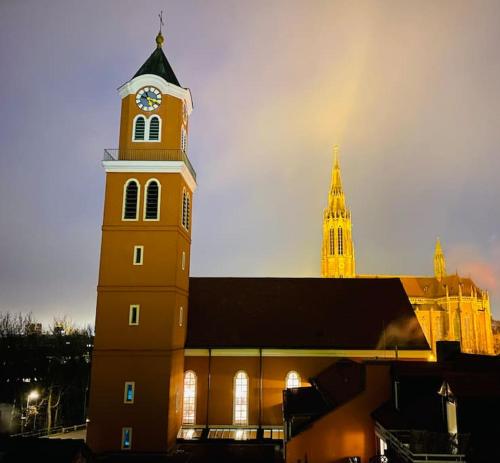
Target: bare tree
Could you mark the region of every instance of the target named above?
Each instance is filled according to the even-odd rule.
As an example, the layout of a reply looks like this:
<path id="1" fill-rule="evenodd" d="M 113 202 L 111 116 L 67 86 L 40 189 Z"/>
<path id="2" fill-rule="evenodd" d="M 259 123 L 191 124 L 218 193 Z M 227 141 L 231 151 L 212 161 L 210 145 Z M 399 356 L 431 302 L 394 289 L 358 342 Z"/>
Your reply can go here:
<path id="1" fill-rule="evenodd" d="M 33 318 L 32 311 L 26 314 L 20 313 L 14 314 L 9 311 L 5 312 L 0 312 L 0 337 L 20 336 L 30 334 L 30 329 L 35 323 Z"/>

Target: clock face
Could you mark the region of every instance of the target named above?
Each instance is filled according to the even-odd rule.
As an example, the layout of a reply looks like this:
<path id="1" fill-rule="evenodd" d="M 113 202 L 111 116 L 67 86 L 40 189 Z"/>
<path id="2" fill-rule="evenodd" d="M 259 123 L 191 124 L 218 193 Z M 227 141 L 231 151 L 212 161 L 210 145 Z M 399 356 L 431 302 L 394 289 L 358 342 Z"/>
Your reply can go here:
<path id="1" fill-rule="evenodd" d="M 159 90 L 153 87 L 145 87 L 137 92 L 136 97 L 136 103 L 141 110 L 148 111 L 152 111 L 158 108 L 161 103 L 162 96 Z"/>

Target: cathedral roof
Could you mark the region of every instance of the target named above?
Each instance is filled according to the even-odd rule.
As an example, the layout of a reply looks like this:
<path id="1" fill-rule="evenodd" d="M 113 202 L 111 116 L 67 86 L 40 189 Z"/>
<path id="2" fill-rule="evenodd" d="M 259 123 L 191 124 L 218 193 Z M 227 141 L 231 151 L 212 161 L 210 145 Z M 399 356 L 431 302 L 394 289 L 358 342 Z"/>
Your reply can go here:
<path id="1" fill-rule="evenodd" d="M 456 275 L 452 275 L 444 276 L 440 281 L 435 277 L 406 276 L 401 278 L 402 283 L 409 297 L 421 297 L 425 298 L 446 297 L 446 287 L 448 287 L 448 292 L 449 296 L 458 296 L 459 292 L 459 285 L 462 285 L 462 296 L 472 296 L 473 291 L 480 296 L 482 292 L 474 283 L 470 278 L 464 278 Z"/>
<path id="2" fill-rule="evenodd" d="M 134 78 L 145 74 L 153 74 L 161 77 L 170 83 L 180 87 L 181 86 L 161 47 L 160 43 L 154 51 L 140 68 L 134 76 Z"/>
<path id="3" fill-rule="evenodd" d="M 190 278 L 189 305 L 189 318 L 186 347 L 191 348 L 269 348 L 370 349 L 430 349 L 399 279 L 361 279 L 297 278 Z"/>

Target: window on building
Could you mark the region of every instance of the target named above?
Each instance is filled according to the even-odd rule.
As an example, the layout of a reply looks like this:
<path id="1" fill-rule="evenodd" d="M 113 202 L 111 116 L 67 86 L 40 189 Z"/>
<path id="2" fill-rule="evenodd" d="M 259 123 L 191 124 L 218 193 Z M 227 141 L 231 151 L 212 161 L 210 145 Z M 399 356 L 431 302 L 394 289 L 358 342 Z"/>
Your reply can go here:
<path id="1" fill-rule="evenodd" d="M 187 151 L 187 136 L 186 129 L 183 127 L 182 126 L 181 133 L 181 150 L 185 152 Z"/>
<path id="2" fill-rule="evenodd" d="M 196 374 L 192 371 L 186 371 L 184 375 L 184 387 L 183 410 L 183 424 L 196 424 L 196 405 L 197 383 L 197 379 Z"/>
<path id="3" fill-rule="evenodd" d="M 236 425 L 248 425 L 248 403 L 249 381 L 247 373 L 243 371 L 236 372 L 234 379 L 234 396 L 233 419 L 233 423 Z"/>
<path id="4" fill-rule="evenodd" d="M 149 122 L 149 138 L 148 136 L 149 141 L 159 141 L 160 137 L 160 120 L 158 116 L 152 116 Z"/>
<path id="5" fill-rule="evenodd" d="M 329 231 L 329 251 L 330 255 L 334 255 L 335 248 L 334 245 L 334 230 L 332 227 Z"/>
<path id="6" fill-rule="evenodd" d="M 339 255 L 343 255 L 343 230 L 340 226 L 338 229 L 338 253 Z"/>
<path id="7" fill-rule="evenodd" d="M 143 116 L 139 116 L 134 119 L 133 133 L 133 140 L 136 141 L 144 141 L 145 137 L 145 133 L 146 121 L 144 117 Z"/>
<path id="8" fill-rule="evenodd" d="M 123 427 L 122 430 L 122 437 L 121 446 L 122 450 L 128 450 L 132 448 L 132 428 L 130 427 Z"/>
<path id="9" fill-rule="evenodd" d="M 139 312 L 140 306 L 135 304 L 134 305 L 130 305 L 129 312 L 129 325 L 138 325 L 139 323 Z"/>
<path id="10" fill-rule="evenodd" d="M 182 224 L 186 230 L 189 230 L 190 224 L 190 197 L 189 193 L 185 190 L 183 191 L 182 210 Z"/>
<path id="11" fill-rule="evenodd" d="M 159 220 L 159 198 L 160 188 L 158 180 L 150 180 L 147 184 L 145 191 L 145 201 L 144 212 L 145 220 Z"/>
<path id="12" fill-rule="evenodd" d="M 125 185 L 124 191 L 123 212 L 123 220 L 137 220 L 138 216 L 138 208 L 139 186 L 137 180 L 129 180 Z"/>
<path id="13" fill-rule="evenodd" d="M 124 395 L 124 403 L 128 404 L 132 404 L 134 402 L 135 386 L 135 382 L 125 382 Z"/>
<path id="14" fill-rule="evenodd" d="M 134 246 L 134 250 L 133 263 L 135 265 L 143 265 L 144 246 L 140 245 L 136 245 L 138 246 Z"/>
<path id="15" fill-rule="evenodd" d="M 295 371 L 289 371 L 287 375 L 285 380 L 285 384 L 287 389 L 300 387 L 301 380 L 300 379 L 300 375 Z"/>
<path id="16" fill-rule="evenodd" d="M 179 322 L 179 327 L 182 327 L 183 325 L 183 308 L 181 305 L 179 308 L 179 319 L 178 324 Z"/>
<path id="17" fill-rule="evenodd" d="M 182 270 L 185 270 L 186 256 L 186 254 L 184 250 L 182 253 L 181 262 L 181 266 Z"/>

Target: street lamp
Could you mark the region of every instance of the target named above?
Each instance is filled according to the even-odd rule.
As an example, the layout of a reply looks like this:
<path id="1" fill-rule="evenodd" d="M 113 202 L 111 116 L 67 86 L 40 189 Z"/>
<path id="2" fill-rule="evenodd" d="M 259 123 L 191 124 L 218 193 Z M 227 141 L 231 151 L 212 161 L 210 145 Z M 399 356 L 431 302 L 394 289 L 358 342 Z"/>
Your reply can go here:
<path id="1" fill-rule="evenodd" d="M 34 390 L 30 392 L 27 397 L 26 416 L 26 425 L 27 423 L 28 416 L 29 410 L 29 405 L 31 400 L 38 400 L 38 399 L 40 396 L 39 392 L 36 390 Z M 36 420 L 36 409 L 35 411 L 35 415 L 33 425 L 33 429 L 34 431 Z"/>

